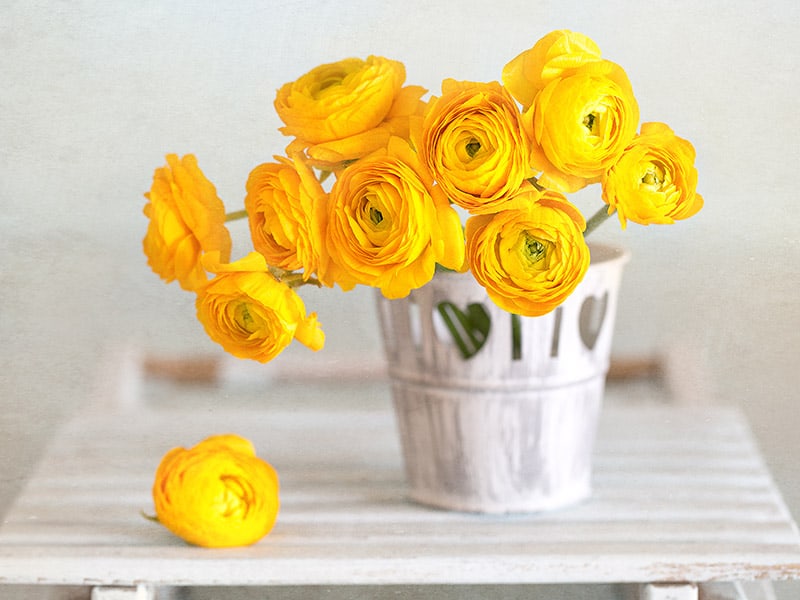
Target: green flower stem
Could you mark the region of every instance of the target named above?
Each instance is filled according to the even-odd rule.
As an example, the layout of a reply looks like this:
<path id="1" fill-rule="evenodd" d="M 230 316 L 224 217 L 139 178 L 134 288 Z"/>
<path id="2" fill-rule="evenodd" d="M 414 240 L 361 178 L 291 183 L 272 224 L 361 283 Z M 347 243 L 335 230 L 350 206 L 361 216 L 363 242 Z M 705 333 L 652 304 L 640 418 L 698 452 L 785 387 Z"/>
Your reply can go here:
<path id="1" fill-rule="evenodd" d="M 149 515 L 144 512 L 144 510 L 140 510 L 140 515 L 144 518 L 152 522 L 159 523 L 160 523 L 160 521 L 156 515 Z"/>
<path id="2" fill-rule="evenodd" d="M 225 215 L 225 222 L 247 218 L 248 215 L 246 209 L 236 211 L 232 212 Z"/>
<path id="3" fill-rule="evenodd" d="M 321 281 L 314 277 L 310 277 L 304 280 L 303 273 L 285 271 L 271 267 L 270 270 L 279 280 L 291 288 L 296 288 L 305 285 L 314 285 L 317 287 L 322 287 Z"/>
<path id="4" fill-rule="evenodd" d="M 299 287 L 303 285 L 313 285 L 317 287 L 322 287 L 321 283 L 317 278 L 311 277 L 307 279 L 303 279 L 302 274 L 297 274 L 293 276 L 282 279 L 290 288 L 295 288 Z"/>
<path id="5" fill-rule="evenodd" d="M 522 344 L 521 319 L 520 315 L 512 313 L 511 315 L 512 335 L 512 360 L 521 360 L 522 356 Z"/>
<path id="6" fill-rule="evenodd" d="M 614 211 L 609 212 L 608 207 L 604 205 L 588 219 L 584 233 L 584 237 L 588 236 L 612 215 Z"/>
<path id="7" fill-rule="evenodd" d="M 614 210 L 608 211 L 608 207 L 604 205 L 588 220 L 584 232 L 584 237 L 587 237 L 591 233 L 610 217 L 615 212 Z M 539 184 L 537 177 L 531 177 L 526 180 L 536 189 L 541 192 L 545 191 L 547 189 Z"/>

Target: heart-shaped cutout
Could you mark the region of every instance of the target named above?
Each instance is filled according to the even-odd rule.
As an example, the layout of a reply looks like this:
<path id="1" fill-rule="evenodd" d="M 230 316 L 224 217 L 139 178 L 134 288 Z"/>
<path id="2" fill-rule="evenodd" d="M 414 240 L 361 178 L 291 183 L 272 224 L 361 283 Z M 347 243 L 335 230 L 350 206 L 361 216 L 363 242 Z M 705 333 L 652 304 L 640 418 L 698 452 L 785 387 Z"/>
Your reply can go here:
<path id="1" fill-rule="evenodd" d="M 596 343 L 602 328 L 605 318 L 608 301 L 608 291 L 599 299 L 593 296 L 589 296 L 585 298 L 581 306 L 579 317 L 579 330 L 582 341 L 587 349 L 592 350 Z"/>
<path id="2" fill-rule="evenodd" d="M 485 307 L 479 303 L 468 304 L 465 312 L 450 301 L 442 301 L 437 305 L 437 309 L 461 354 L 465 360 L 472 358 L 481 350 L 488 338 L 491 327 L 491 319 Z"/>

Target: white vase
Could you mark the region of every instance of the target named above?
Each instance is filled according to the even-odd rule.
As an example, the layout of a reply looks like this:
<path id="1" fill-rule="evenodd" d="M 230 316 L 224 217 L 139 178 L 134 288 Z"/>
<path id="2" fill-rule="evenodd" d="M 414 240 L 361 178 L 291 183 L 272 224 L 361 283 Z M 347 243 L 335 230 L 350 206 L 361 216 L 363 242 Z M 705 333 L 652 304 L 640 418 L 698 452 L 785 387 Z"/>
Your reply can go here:
<path id="1" fill-rule="evenodd" d="M 587 498 L 591 492 L 591 458 L 609 363 L 618 289 L 627 252 L 607 246 L 591 246 L 592 262 L 582 282 L 568 300 L 550 314 L 535 318 L 515 317 L 495 306 L 470 274 L 440 273 L 428 284 L 400 300 L 387 300 L 378 293 L 378 311 L 392 383 L 392 394 L 411 500 L 450 510 L 490 513 L 535 512 L 563 507 Z M 444 314 L 457 318 L 457 310 L 488 315 L 490 330 L 472 330 L 478 351 L 466 360 L 444 322 L 440 306 L 444 306 Z"/>

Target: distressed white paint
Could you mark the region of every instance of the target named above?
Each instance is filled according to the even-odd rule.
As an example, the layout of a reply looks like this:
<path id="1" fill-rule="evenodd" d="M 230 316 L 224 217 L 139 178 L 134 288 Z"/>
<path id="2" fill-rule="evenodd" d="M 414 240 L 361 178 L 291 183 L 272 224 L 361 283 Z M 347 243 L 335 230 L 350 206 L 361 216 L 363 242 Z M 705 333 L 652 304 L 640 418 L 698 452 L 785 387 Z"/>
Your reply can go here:
<path id="1" fill-rule="evenodd" d="M 201 411 L 142 408 L 137 411 L 79 416 L 61 432 L 0 527 L 0 582 L 81 585 L 263 585 L 674 582 L 800 578 L 800 542 L 794 525 L 738 411 L 723 409 L 604 409 L 595 454 L 594 493 L 589 500 L 567 509 L 532 515 L 494 516 L 434 510 L 408 502 L 391 408 L 383 405 L 373 410 L 242 411 L 225 407 Z M 251 438 L 262 455 L 275 465 L 280 475 L 282 507 L 275 531 L 250 548 L 211 550 L 190 547 L 139 514 L 152 511 L 150 488 L 158 459 L 172 446 L 193 444 L 206 435 L 231 430 Z"/>
<path id="2" fill-rule="evenodd" d="M 403 299 L 390 301 L 378 296 L 378 305 L 411 498 L 419 502 L 448 509 L 489 513 L 531 512 L 561 508 L 586 498 L 591 493 L 591 456 L 609 362 L 618 290 L 627 253 L 617 249 L 594 245 L 591 266 L 578 288 L 559 308 L 541 317 L 520 319 L 519 358 L 514 358 L 511 315 L 492 304 L 483 288 L 468 274 L 438 273 L 432 282 Z M 491 320 L 491 330 L 478 353 L 465 361 L 446 328 L 439 323 L 437 307 L 446 300 L 465 312 L 469 304 L 481 304 Z"/>

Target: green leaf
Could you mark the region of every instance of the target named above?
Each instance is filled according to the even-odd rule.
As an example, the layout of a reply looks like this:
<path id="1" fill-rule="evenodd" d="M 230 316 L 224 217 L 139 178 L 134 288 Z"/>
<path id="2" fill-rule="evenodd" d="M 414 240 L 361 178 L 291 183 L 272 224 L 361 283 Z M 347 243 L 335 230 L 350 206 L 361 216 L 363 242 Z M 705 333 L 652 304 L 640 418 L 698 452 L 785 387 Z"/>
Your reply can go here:
<path id="1" fill-rule="evenodd" d="M 483 305 L 479 303 L 473 303 L 468 305 L 465 312 L 450 301 L 444 301 L 437 304 L 437 309 L 449 331 L 464 360 L 470 359 L 479 352 L 487 340 L 491 327 L 491 318 Z"/>

